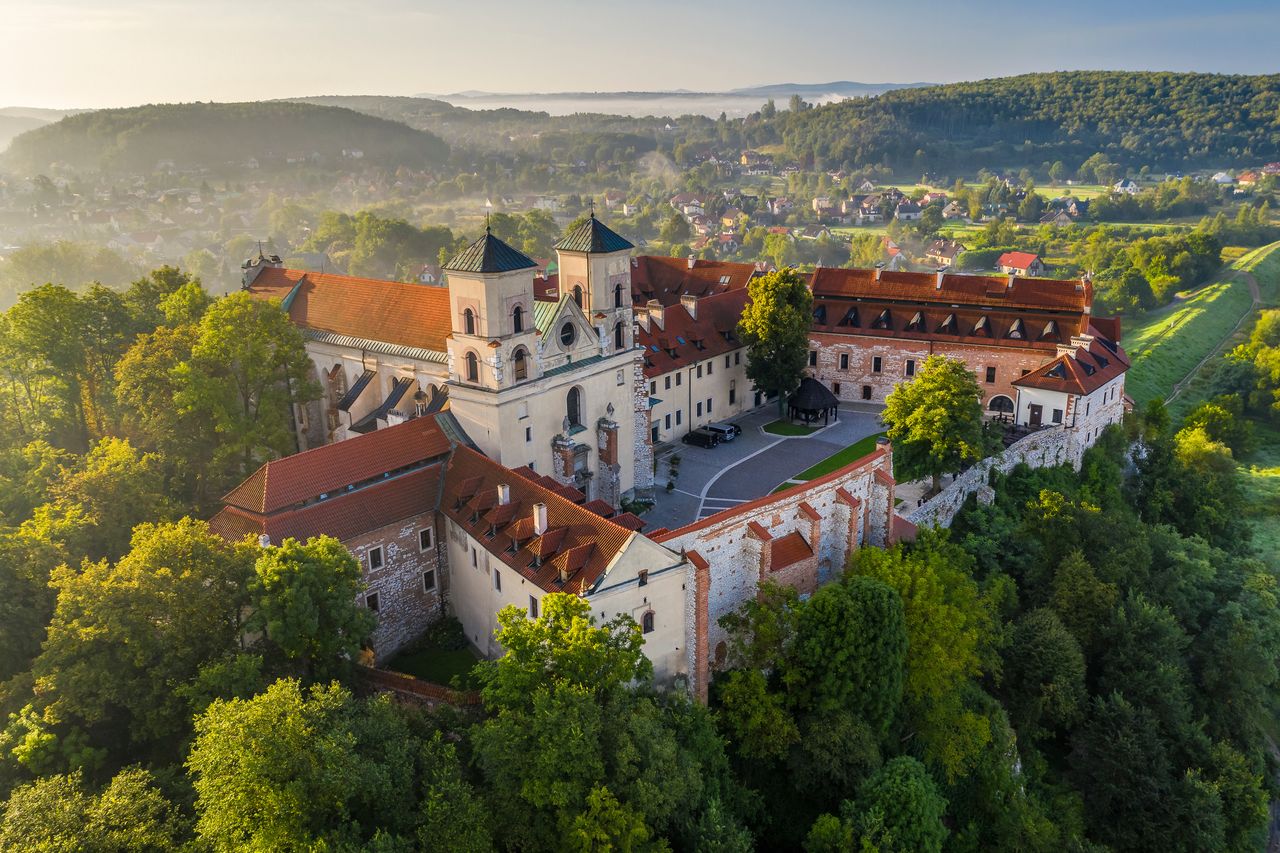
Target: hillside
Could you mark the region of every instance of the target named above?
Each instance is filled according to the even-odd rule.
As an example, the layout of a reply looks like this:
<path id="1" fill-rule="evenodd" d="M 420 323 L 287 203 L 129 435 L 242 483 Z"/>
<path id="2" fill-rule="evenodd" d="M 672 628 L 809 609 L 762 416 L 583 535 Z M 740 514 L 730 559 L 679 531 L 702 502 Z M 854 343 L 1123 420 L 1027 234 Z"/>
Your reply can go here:
<path id="1" fill-rule="evenodd" d="M 14 138 L 27 131 L 46 125 L 47 121 L 32 117 L 8 115 L 0 113 L 0 151 L 4 150 Z"/>
<path id="2" fill-rule="evenodd" d="M 168 104 L 96 111 L 72 116 L 17 136 L 3 158 L 4 164 L 20 172 L 37 173 L 56 161 L 79 171 L 151 171 L 159 161 L 172 161 L 176 168 L 242 168 L 252 157 L 265 169 L 285 164 L 288 158 L 318 156 L 318 163 L 340 160 L 344 151 L 362 151 L 364 164 L 425 168 L 445 161 L 449 147 L 433 134 L 343 108 L 281 102 Z"/>
<path id="3" fill-rule="evenodd" d="M 1061 159 L 1071 169 L 1096 152 L 1106 153 L 1116 163 L 1168 170 L 1280 159 L 1280 75 L 1255 76 L 1146 72 L 1058 72 L 895 90 L 871 99 L 845 101 L 796 113 L 780 112 L 776 120 L 789 155 L 830 166 L 885 163 L 897 170 L 927 169 L 937 172 L 1033 167 Z"/>

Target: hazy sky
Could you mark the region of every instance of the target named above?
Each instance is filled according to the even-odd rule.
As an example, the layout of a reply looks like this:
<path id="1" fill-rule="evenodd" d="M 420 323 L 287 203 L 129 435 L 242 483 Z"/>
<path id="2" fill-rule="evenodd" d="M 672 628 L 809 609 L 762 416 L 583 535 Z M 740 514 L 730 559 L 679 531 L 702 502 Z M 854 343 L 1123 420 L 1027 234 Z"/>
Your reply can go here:
<path id="1" fill-rule="evenodd" d="M 963 80 L 1040 70 L 1095 68 L 1269 73 L 1279 70 L 1274 38 L 1280 30 L 1280 3 L 1275 0 L 980 0 L 876 0 L 731 0 L 549 0 L 444 2 L 429 0 L 0 0 L 0 106 L 104 107 L 162 101 L 243 100 L 306 95 L 448 93 L 471 89 L 505 92 L 685 89 L 713 90 L 780 82 Z"/>

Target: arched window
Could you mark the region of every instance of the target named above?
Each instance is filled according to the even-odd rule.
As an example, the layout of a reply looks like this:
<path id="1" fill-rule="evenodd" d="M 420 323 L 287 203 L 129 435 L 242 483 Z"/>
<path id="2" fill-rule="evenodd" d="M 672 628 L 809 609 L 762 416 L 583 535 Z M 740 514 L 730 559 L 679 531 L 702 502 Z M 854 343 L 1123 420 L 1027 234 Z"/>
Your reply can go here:
<path id="1" fill-rule="evenodd" d="M 581 308 L 583 307 L 583 288 L 579 285 L 575 285 L 573 291 L 573 298 L 577 305 Z"/>
<path id="2" fill-rule="evenodd" d="M 474 352 L 467 352 L 465 356 L 465 377 L 467 381 L 478 382 L 478 358 Z"/>
<path id="3" fill-rule="evenodd" d="M 523 332 L 524 321 L 523 320 L 523 308 L 518 305 L 514 307 L 512 314 L 513 330 L 514 333 L 519 333 Z"/>
<path id="4" fill-rule="evenodd" d="M 581 391 L 576 386 L 568 391 L 566 402 L 566 418 L 571 426 L 581 426 Z"/>
<path id="5" fill-rule="evenodd" d="M 470 308 L 466 308 L 463 313 L 464 325 L 464 332 L 468 335 L 476 335 L 476 320 L 474 312 Z"/>
<path id="6" fill-rule="evenodd" d="M 528 378 L 528 362 L 524 348 L 519 348 L 514 353 L 512 358 L 514 379 L 517 381 L 522 381 Z"/>
<path id="7" fill-rule="evenodd" d="M 654 631 L 654 626 L 655 616 L 654 612 L 650 610 L 645 612 L 642 617 L 642 633 L 646 634 Z"/>
<path id="8" fill-rule="evenodd" d="M 576 339 L 576 330 L 572 322 L 567 322 L 561 328 L 559 337 L 562 345 L 566 349 L 570 348 L 574 343 Z"/>
<path id="9" fill-rule="evenodd" d="M 989 411 L 1005 414 L 1011 414 L 1014 410 L 1014 403 L 1008 396 L 1002 395 L 997 395 L 992 397 L 988 404 Z"/>
<path id="10" fill-rule="evenodd" d="M 614 307 L 619 308 L 623 306 L 623 290 L 621 284 L 616 284 L 614 290 Z"/>
<path id="11" fill-rule="evenodd" d="M 624 346 L 624 330 L 622 322 L 615 323 L 614 332 L 614 342 L 615 350 L 621 351 Z"/>

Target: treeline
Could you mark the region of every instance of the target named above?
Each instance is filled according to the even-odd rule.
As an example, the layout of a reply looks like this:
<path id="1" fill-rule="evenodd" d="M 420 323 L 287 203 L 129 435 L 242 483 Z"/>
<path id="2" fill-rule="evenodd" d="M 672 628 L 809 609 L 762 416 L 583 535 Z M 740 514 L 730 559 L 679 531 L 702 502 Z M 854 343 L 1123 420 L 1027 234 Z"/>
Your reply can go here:
<path id="1" fill-rule="evenodd" d="M 1171 170 L 1247 160 L 1263 162 L 1280 158 L 1280 137 L 1276 132 L 1276 116 L 1280 106 L 1280 77 L 1150 72 L 1087 72 L 1033 74 L 929 87 L 894 90 L 874 98 L 851 100 L 799 111 L 780 111 L 775 115 L 788 153 L 798 161 L 832 168 L 884 163 L 896 171 L 973 172 L 979 167 L 1000 168 L 1036 167 L 1062 160 L 1072 169 L 1099 152 L 1121 166 Z"/>
<path id="2" fill-rule="evenodd" d="M 163 104 L 76 114 L 17 137 L 3 157 L 7 167 L 26 174 L 44 173 L 55 162 L 79 171 L 150 173 L 164 160 L 179 168 L 229 169 L 240 175 L 249 160 L 257 160 L 261 168 L 284 167 L 290 157 L 308 162 L 317 154 L 322 165 L 343 161 L 345 152 L 361 151 L 360 159 L 346 161 L 393 169 L 400 166 L 421 169 L 442 165 L 450 154 L 447 144 L 433 134 L 343 108 L 280 102 Z"/>

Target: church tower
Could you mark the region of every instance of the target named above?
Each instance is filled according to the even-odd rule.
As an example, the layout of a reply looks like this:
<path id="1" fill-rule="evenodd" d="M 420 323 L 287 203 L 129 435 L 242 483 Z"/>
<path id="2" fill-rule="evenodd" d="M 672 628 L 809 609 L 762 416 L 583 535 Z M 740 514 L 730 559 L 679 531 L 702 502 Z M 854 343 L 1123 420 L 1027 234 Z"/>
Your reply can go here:
<path id="1" fill-rule="evenodd" d="M 534 297 L 533 270 L 536 266 L 534 261 L 496 237 L 486 228 L 486 233 L 446 263 L 452 331 L 448 344 L 449 382 L 495 391 L 536 376 L 536 339 L 533 317 Z"/>
<path id="2" fill-rule="evenodd" d="M 596 219 L 593 211 L 589 218 L 555 244 L 558 260 L 560 291 L 576 301 L 600 335 L 602 343 L 611 353 L 629 350 L 634 344 L 631 299 L 631 267 L 629 253 L 635 246 Z"/>

